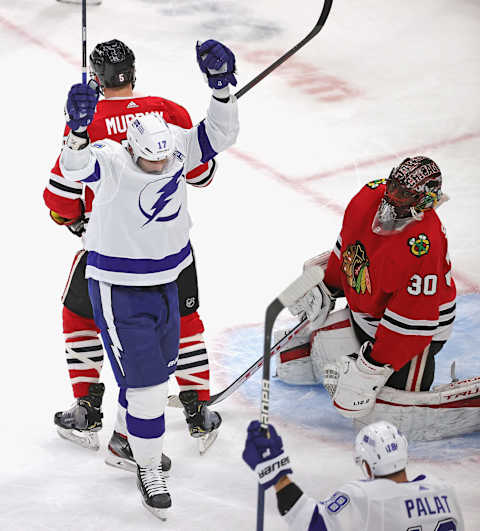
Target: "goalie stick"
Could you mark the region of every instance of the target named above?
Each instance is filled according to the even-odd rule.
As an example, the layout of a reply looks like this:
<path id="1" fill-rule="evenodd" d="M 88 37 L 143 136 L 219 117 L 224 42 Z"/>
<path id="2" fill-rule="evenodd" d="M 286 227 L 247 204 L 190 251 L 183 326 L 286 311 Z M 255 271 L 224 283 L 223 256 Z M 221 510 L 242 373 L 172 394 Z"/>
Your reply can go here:
<path id="1" fill-rule="evenodd" d="M 330 12 L 333 0 L 324 0 L 324 4 L 320 16 L 318 20 L 312 29 L 307 35 L 307 36 L 273 63 L 254 78 L 238 91 L 235 93 L 235 97 L 238 99 L 242 96 L 292 56 L 317 35 L 325 24 Z"/>
<path id="2" fill-rule="evenodd" d="M 324 274 L 322 268 L 314 266 L 305 271 L 301 277 L 300 277 L 289 286 L 275 299 L 267 307 L 265 319 L 264 336 L 263 371 L 262 382 L 260 421 L 261 428 L 268 436 L 269 404 L 270 365 L 271 353 L 271 337 L 274 324 L 277 317 L 284 307 L 290 306 L 303 296 L 311 289 L 322 281 Z M 258 484 L 257 513 L 257 531 L 263 531 L 264 513 L 264 491 L 262 486 Z"/>

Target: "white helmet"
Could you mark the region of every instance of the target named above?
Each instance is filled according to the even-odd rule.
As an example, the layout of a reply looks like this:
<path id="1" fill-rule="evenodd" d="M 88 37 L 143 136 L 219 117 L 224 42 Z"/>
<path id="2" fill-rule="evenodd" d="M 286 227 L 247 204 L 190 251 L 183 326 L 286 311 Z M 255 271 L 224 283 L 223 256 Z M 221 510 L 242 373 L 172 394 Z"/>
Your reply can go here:
<path id="1" fill-rule="evenodd" d="M 394 424 L 384 421 L 380 421 L 366 426 L 360 430 L 356 437 L 355 444 L 355 463 L 361 466 L 365 462 L 368 464 L 373 476 L 385 476 L 402 470 L 406 468 L 408 457 L 407 451 L 408 445 L 407 441 L 404 435 L 400 433 Z"/>
<path id="2" fill-rule="evenodd" d="M 150 161 L 158 161 L 166 158 L 173 153 L 175 147 L 174 142 L 174 137 L 170 128 L 163 118 L 156 114 L 149 114 L 141 117 L 137 117 L 130 122 L 127 129 L 127 139 L 133 153 L 133 157 L 135 162 L 141 157 Z"/>

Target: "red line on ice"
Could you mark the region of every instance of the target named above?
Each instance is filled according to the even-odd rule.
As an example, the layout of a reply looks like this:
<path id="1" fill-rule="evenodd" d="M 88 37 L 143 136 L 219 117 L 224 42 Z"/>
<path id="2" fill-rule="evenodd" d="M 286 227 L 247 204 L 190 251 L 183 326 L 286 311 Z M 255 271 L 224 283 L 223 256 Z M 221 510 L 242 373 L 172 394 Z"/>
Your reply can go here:
<path id="1" fill-rule="evenodd" d="M 419 146 L 400 152 L 387 154 L 363 161 L 357 162 L 341 167 L 317 173 L 311 176 L 299 179 L 304 183 L 334 176 L 361 168 L 371 166 L 381 162 L 385 162 L 391 160 L 397 160 L 403 157 L 450 145 L 480 137 L 480 132 L 472 132 L 456 137 L 442 140 L 429 144 Z"/>
<path id="2" fill-rule="evenodd" d="M 285 184 L 299 193 L 305 196 L 311 201 L 324 208 L 326 208 L 338 215 L 343 215 L 345 207 L 336 203 L 327 197 L 319 193 L 313 191 L 307 186 L 295 179 L 292 179 L 251 155 L 235 148 L 229 148 L 228 153 L 245 162 L 252 167 L 269 175 L 279 182 Z"/>
<path id="3" fill-rule="evenodd" d="M 29 42 L 47 50 L 52 51 L 63 58 L 67 62 L 76 67 L 80 66 L 81 62 L 58 47 L 48 42 L 47 40 L 38 38 L 26 30 L 2 16 L 0 14 L 0 23 L 8 29 Z"/>

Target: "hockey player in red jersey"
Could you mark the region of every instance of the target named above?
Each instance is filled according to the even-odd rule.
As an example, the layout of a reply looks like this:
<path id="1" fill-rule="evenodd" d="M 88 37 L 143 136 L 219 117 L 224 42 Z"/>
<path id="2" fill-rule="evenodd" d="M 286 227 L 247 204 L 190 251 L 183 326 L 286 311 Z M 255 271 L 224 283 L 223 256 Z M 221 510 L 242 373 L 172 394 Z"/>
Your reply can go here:
<path id="1" fill-rule="evenodd" d="M 436 355 L 449 337 L 455 316 L 456 289 L 451 270 L 446 232 L 434 210 L 444 199 L 441 192 L 442 176 L 435 162 L 423 155 L 405 159 L 387 178 L 368 182 L 351 201 L 345 212 L 341 232 L 326 266 L 324 284 L 303 297 L 292 309 L 295 314 L 306 313 L 312 323 L 311 345 L 303 346 L 303 368 L 308 357 L 314 381 L 322 381 L 333 394 L 333 405 L 342 415 L 353 418 L 362 417 L 373 410 L 378 392 L 385 385 L 391 388 L 412 391 L 428 391 L 433 381 Z M 346 296 L 349 310 L 332 313 L 325 323 L 332 300 L 329 291 Z M 331 341 L 331 334 L 343 334 L 345 348 L 339 348 L 343 341 Z M 293 361 L 291 355 L 278 373 L 289 372 L 287 365 Z"/>
<path id="2" fill-rule="evenodd" d="M 273 426 L 269 424 L 269 437 L 265 435 L 257 420 L 249 424 L 246 443 L 242 457 L 247 464 L 258 476 L 258 482 L 263 489 L 275 488 L 279 512 L 291 531 L 436 531 L 463 531 L 465 527 L 460 505 L 453 487 L 445 482 L 422 474 L 409 481 L 407 474 L 408 448 L 407 440 L 392 423 L 381 421 L 366 426 L 356 435 L 354 461 L 361 467 L 367 479 L 350 481 L 337 488 L 328 498 L 318 501 L 304 493 L 298 485 L 291 480 L 292 466 L 288 454 L 284 451 L 282 440 Z"/>
<path id="3" fill-rule="evenodd" d="M 99 381 L 103 360 L 103 349 L 93 317 L 85 273 L 87 253 L 83 250 L 76 254 L 62 299 L 63 305 L 63 327 L 68 368 L 76 404 L 69 410 L 56 413 L 55 420 L 59 434 L 87 447 L 98 448 L 98 431 L 102 425 L 101 403 L 104 387 Z M 133 95 L 135 80 L 135 58 L 133 52 L 121 41 L 114 40 L 97 44 L 90 56 L 90 68 L 106 97 L 97 103 L 96 115 L 87 130 L 91 141 L 106 138 L 125 144 L 127 124 L 136 117 L 152 113 L 160 114 L 168 122 L 186 128 L 192 127 L 190 116 L 182 106 L 160 97 L 137 97 Z M 190 434 L 200 439 L 203 446 L 212 442 L 221 421 L 218 413 L 208 410 L 205 402 L 210 398 L 208 357 L 203 338 L 204 327 L 198 312 L 199 302 L 195 261 L 180 274 L 177 281 L 181 316 L 180 345 L 176 376 Z M 58 158 L 44 193 L 44 199 L 54 221 L 80 236 L 86 229 L 94 197 L 90 188 L 79 183 L 66 180 L 61 174 Z M 136 470 L 131 461 L 131 452 L 125 434 L 125 398 L 121 392 L 119 398 L 119 411 L 114 433 L 110 441 L 107 463 Z M 214 159 L 199 166 L 187 174 L 187 183 L 197 187 L 205 187 L 211 182 L 217 165 Z M 70 134 L 66 126 L 65 139 Z"/>

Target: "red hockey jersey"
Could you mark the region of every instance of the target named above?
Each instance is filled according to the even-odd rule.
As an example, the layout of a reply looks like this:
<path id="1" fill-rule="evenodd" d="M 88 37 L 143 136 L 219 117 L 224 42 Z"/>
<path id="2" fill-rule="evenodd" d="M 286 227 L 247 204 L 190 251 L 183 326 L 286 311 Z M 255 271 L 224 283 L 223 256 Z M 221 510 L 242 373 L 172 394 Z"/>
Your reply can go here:
<path id="1" fill-rule="evenodd" d="M 91 142 L 107 138 L 121 143 L 126 142 L 126 132 L 129 121 L 138 116 L 153 113 L 159 113 L 169 123 L 188 129 L 192 127 L 192 121 L 186 109 L 174 102 L 158 97 L 125 97 L 104 99 L 98 102 L 93 121 L 88 128 L 88 132 Z M 49 182 L 44 191 L 43 197 L 47 207 L 66 219 L 77 219 L 82 213 L 82 201 L 87 215 L 91 210 L 93 198 L 93 193 L 87 185 L 84 192 L 82 184 L 69 181 L 63 177 L 59 166 L 59 157 L 52 170 Z M 199 166 L 186 175 L 187 183 L 201 187 L 207 186 L 211 181 L 215 170 L 215 161 L 212 160 Z M 70 131 L 67 125 L 64 136 L 66 138 Z"/>
<path id="2" fill-rule="evenodd" d="M 422 221 L 414 221 L 401 231 L 386 235 L 375 234 L 372 230 L 372 223 L 385 190 L 385 179 L 369 182 L 351 201 L 345 211 L 341 233 L 330 256 L 325 275 L 325 283 L 332 288 L 339 288 L 344 292 L 354 320 L 367 335 L 376 339 L 371 354 L 376 361 L 389 364 L 397 371 L 414 357 L 422 353 L 432 340 L 442 341 L 449 337 L 455 316 L 455 305 L 456 289 L 452 275 L 445 230 L 434 210 L 425 211 Z"/>

